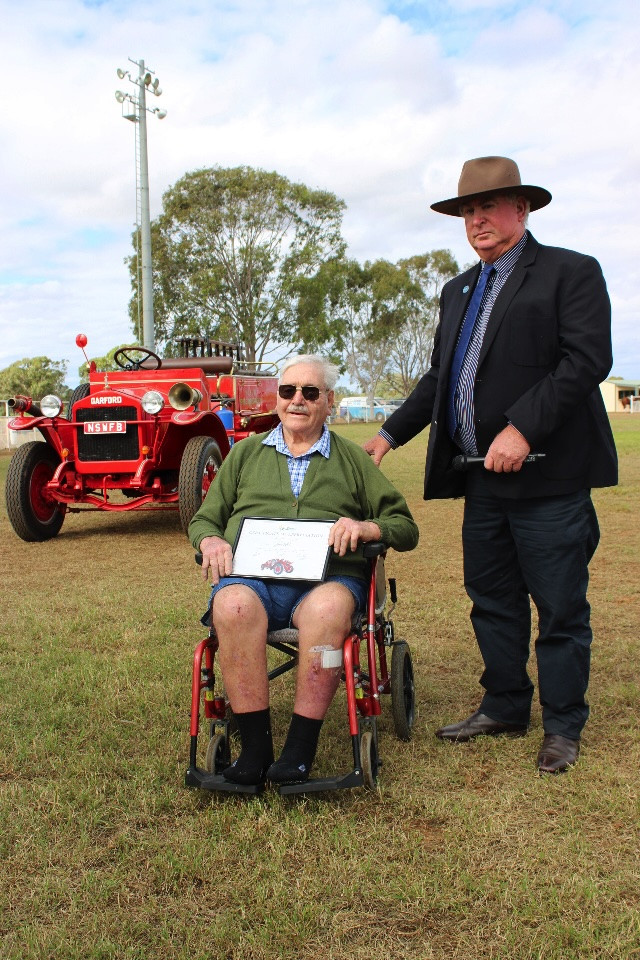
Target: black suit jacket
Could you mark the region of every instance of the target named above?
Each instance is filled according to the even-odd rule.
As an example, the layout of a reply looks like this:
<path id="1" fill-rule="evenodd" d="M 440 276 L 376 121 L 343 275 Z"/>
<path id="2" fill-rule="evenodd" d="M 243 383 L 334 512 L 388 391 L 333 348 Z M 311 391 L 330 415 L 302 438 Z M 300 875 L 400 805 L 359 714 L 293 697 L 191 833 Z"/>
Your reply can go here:
<path id="1" fill-rule="evenodd" d="M 600 265 L 594 258 L 568 250 L 541 245 L 529 234 L 525 248 L 496 300 L 488 322 L 478 364 L 474 392 L 476 434 L 479 454 L 485 455 L 495 436 L 510 422 L 527 438 L 533 452 L 545 453 L 545 459 L 524 466 L 518 473 L 500 474 L 485 472 L 491 493 L 512 498 L 558 495 L 589 487 L 613 485 L 617 482 L 617 458 L 610 426 L 599 387 L 612 366 L 610 303 Z M 445 424 L 449 373 L 459 329 L 479 273 L 479 264 L 444 285 L 440 302 L 440 315 L 430 367 L 407 400 L 385 423 L 385 430 L 402 446 L 431 422 L 425 477 L 425 499 L 464 495 L 466 475 L 452 470 L 451 461 L 459 451 L 449 438 Z"/>

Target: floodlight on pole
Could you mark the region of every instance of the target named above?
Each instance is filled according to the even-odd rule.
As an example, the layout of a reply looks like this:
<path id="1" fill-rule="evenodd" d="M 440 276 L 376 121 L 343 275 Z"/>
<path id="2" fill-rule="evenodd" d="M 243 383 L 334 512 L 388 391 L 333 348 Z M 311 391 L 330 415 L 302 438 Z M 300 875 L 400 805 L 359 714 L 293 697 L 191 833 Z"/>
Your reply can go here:
<path id="1" fill-rule="evenodd" d="M 155 350 L 155 338 L 153 308 L 153 281 L 151 251 L 151 235 L 146 116 L 147 112 L 154 114 L 160 119 L 166 117 L 167 111 L 159 108 L 147 108 L 146 103 L 146 95 L 147 89 L 156 96 L 161 96 L 161 91 L 158 78 L 153 79 L 153 72 L 146 68 L 144 60 L 136 61 L 130 58 L 130 62 L 138 66 L 138 75 L 133 77 L 129 71 L 118 68 L 117 75 L 119 79 L 127 78 L 137 89 L 137 93 L 131 94 L 118 90 L 115 95 L 118 102 L 122 104 L 122 116 L 136 124 L 136 232 L 138 239 L 138 313 L 141 293 L 142 305 L 142 344 L 150 350 Z"/>

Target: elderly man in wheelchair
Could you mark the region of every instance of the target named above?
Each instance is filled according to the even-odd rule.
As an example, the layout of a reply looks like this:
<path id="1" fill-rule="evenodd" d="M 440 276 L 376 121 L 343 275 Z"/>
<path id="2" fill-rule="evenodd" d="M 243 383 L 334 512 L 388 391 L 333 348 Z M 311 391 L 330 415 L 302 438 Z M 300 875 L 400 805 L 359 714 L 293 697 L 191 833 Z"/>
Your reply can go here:
<path id="1" fill-rule="evenodd" d="M 219 661 L 226 693 L 241 739 L 241 751 L 237 759 L 221 772 L 223 781 L 243 787 L 303 783 L 308 780 L 323 721 L 342 675 L 342 646 L 355 617 L 365 613 L 369 588 L 363 546 L 376 540 L 401 552 L 415 548 L 419 533 L 403 497 L 358 445 L 328 430 L 326 421 L 333 404 L 337 369 L 316 355 L 301 355 L 287 360 L 280 371 L 277 410 L 281 423 L 268 436 L 254 435 L 233 446 L 188 530 L 191 543 L 202 555 L 203 576 L 213 580 L 209 615 L 217 637 Z M 288 579 L 233 576 L 233 545 L 244 517 L 334 521 L 328 532 L 329 562 L 322 582 Z M 267 633 L 289 626 L 298 630 L 298 669 L 292 718 L 281 755 L 275 760 L 270 716 L 267 659 Z"/>

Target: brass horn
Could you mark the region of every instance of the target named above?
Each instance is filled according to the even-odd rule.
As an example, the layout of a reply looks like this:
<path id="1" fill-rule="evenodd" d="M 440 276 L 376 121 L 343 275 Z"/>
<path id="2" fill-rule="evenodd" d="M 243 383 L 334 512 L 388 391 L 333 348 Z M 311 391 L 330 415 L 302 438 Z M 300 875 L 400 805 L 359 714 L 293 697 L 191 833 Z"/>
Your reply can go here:
<path id="1" fill-rule="evenodd" d="M 177 410 L 185 410 L 192 406 L 196 406 L 203 398 L 201 393 L 198 389 L 190 387 L 187 383 L 182 382 L 178 382 L 171 387 L 168 394 L 169 401 L 172 407 Z"/>

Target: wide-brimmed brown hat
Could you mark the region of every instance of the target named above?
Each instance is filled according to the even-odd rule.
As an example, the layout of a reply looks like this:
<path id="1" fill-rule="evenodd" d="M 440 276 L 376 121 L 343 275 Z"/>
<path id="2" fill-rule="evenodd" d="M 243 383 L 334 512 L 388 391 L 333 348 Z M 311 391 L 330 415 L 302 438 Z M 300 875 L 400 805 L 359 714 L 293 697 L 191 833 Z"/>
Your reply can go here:
<path id="1" fill-rule="evenodd" d="M 461 216 L 460 205 L 472 198 L 498 193 L 515 193 L 525 197 L 531 202 L 530 210 L 534 211 L 547 205 L 552 199 L 551 193 L 542 187 L 522 184 L 517 164 L 512 159 L 496 156 L 488 156 L 469 160 L 464 163 L 458 185 L 458 196 L 450 199 L 431 204 L 431 209 L 437 212 L 455 216 Z"/>

